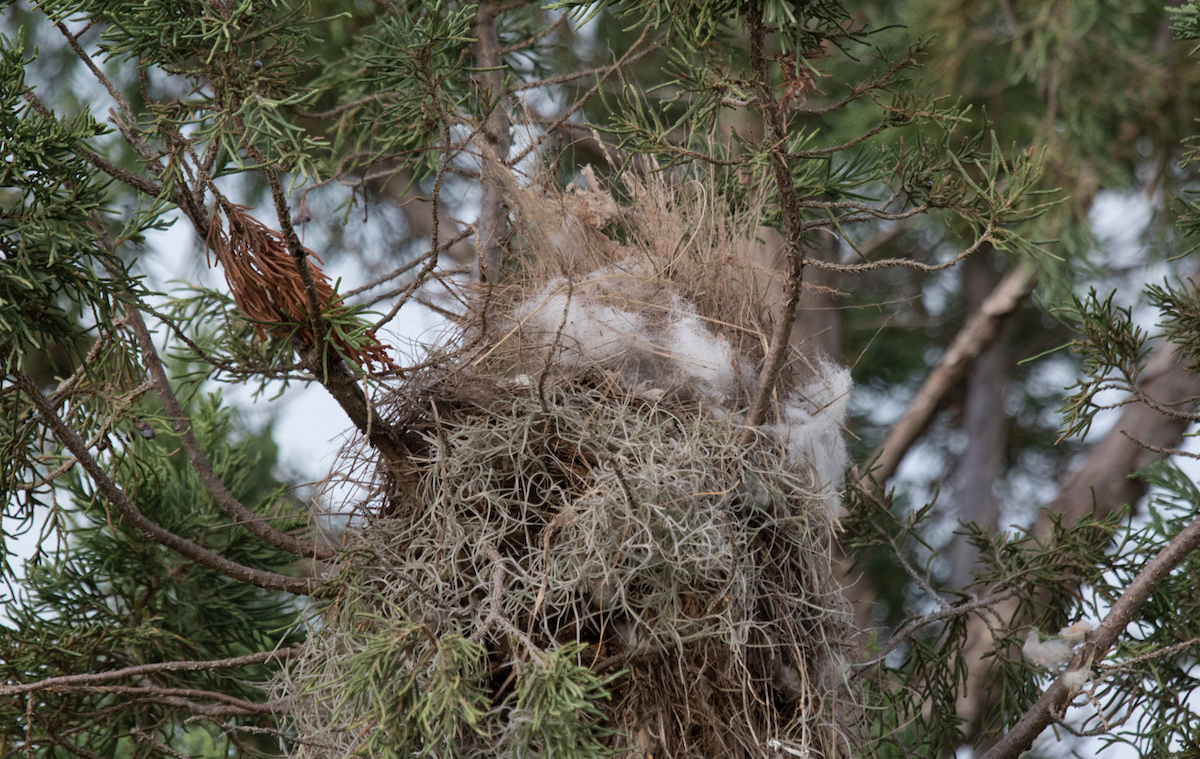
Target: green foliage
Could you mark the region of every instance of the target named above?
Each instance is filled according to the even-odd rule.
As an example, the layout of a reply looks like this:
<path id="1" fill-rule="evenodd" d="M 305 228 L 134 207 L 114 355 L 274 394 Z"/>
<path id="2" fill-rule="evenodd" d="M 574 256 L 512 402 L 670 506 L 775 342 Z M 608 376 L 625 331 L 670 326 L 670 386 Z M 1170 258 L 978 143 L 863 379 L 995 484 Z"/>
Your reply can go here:
<path id="1" fill-rule="evenodd" d="M 1134 323 L 1130 309 L 1114 303 L 1115 292 L 1102 300 L 1093 288 L 1085 299 L 1075 298 L 1073 306 L 1058 310 L 1057 316 L 1068 324 L 1079 337 L 1070 346 L 1082 359 L 1081 366 L 1083 377 L 1073 387 L 1079 389 L 1065 400 L 1062 411 L 1064 416 L 1064 435 L 1086 435 L 1096 415 L 1109 406 L 1102 405 L 1096 398 L 1100 393 L 1112 390 L 1128 392 L 1136 388 L 1148 349 L 1146 332 Z"/>
<path id="2" fill-rule="evenodd" d="M 1141 608 L 1128 634 L 1120 639 L 1113 657 L 1097 680 L 1094 697 L 1114 711 L 1132 716 L 1123 729 L 1105 737 L 1105 744 L 1122 743 L 1137 747 L 1145 756 L 1184 756 L 1197 750 L 1196 713 L 1188 698 L 1200 688 L 1200 679 L 1196 670 L 1196 648 L 1200 635 L 1200 597 L 1196 590 L 1200 581 L 1200 556 L 1193 552 L 1169 574 Z M 1195 519 L 1200 493 L 1195 481 L 1172 462 L 1161 462 L 1141 470 L 1138 474 L 1154 491 L 1143 526 L 1126 534 L 1114 554 L 1112 574 L 1095 584 L 1095 603 L 1111 603 L 1157 552 Z"/>
<path id="3" fill-rule="evenodd" d="M 295 626 L 299 607 L 291 599 L 241 583 L 188 561 L 141 535 L 113 513 L 75 469 L 52 518 L 62 524 L 67 543 L 59 553 L 26 563 L 22 594 L 4 600 L 0 656 L 12 677 L 25 681 L 118 669 L 132 665 L 179 660 L 206 660 L 245 655 L 302 640 Z M 176 532 L 247 565 L 293 572 L 294 557 L 254 540 L 217 509 L 193 470 L 177 454 L 179 441 L 147 412 L 142 415 L 158 430 L 153 440 L 133 432 L 127 444 L 112 436 L 113 475 L 145 514 Z M 30 696 L 36 718 L 26 726 L 26 699 L 0 699 L 0 735 L 22 735 L 29 728 L 35 745 L 66 735 L 73 745 L 101 755 L 158 756 L 152 745 L 128 740 L 129 729 L 136 726 L 172 744 L 188 734 L 170 703 L 148 706 L 96 689 L 37 693 Z M 234 494 L 285 528 L 296 524 L 298 511 L 270 472 L 276 454 L 268 430 L 245 436 L 236 445 L 228 442 L 235 432 L 231 411 L 222 408 L 219 396 L 210 396 L 193 408 L 193 429 L 216 471 Z M 234 698 L 262 701 L 261 684 L 273 675 L 274 665 L 253 665 L 231 670 L 163 673 L 154 678 L 155 686 L 220 692 Z"/>
<path id="4" fill-rule="evenodd" d="M 1119 584 L 1105 579 L 1121 560 L 1109 551 L 1112 540 L 1121 533 L 1126 513 L 1118 512 L 1101 519 L 1085 517 L 1069 525 L 1058 515 L 1044 539 L 1027 532 L 997 532 L 967 523 L 965 537 L 978 547 L 981 564 L 974 584 L 994 599 L 1011 598 L 1017 601 L 1008 618 L 990 618 L 997 637 L 995 649 L 984 656 L 990 662 L 984 683 L 995 700 L 983 727 L 992 734 L 1010 727 L 1040 696 L 1039 673 L 1021 658 L 1020 651 L 1027 625 L 1055 631 L 1084 614 L 1097 614 L 1096 606 L 1084 607 L 1075 588 L 1082 586 L 1101 588 L 1110 603 Z M 965 739 L 956 702 L 965 686 L 968 665 L 967 608 L 976 599 L 963 592 L 955 603 L 942 602 L 938 611 L 949 612 L 942 619 L 922 622 L 923 611 L 918 605 L 896 629 L 903 635 L 886 650 L 899 653 L 874 661 L 863 675 L 867 696 L 875 706 L 865 729 L 880 742 L 883 756 L 940 756 L 946 746 L 961 745 Z M 931 503 L 900 520 L 888 502 L 867 500 L 849 504 L 849 518 L 844 521 L 847 550 L 854 554 L 875 549 L 897 552 L 915 565 L 925 564 L 923 583 L 932 580 L 928 566 L 935 553 L 919 536 L 934 511 Z M 1147 546 L 1159 540 L 1147 534 Z"/>
<path id="5" fill-rule="evenodd" d="M 453 757 L 462 756 L 471 736 L 477 737 L 486 733 L 485 717 L 490 705 L 482 684 L 486 652 L 481 645 L 455 634 L 437 638 L 418 625 L 404 624 L 363 614 L 357 616 L 355 625 L 379 630 L 364 639 L 360 648 L 343 663 L 332 664 L 345 670 L 333 687 L 342 694 L 332 706 L 331 722 L 348 724 L 349 729 L 365 733 L 360 750 L 368 756 L 386 758 L 435 753 Z"/>
<path id="6" fill-rule="evenodd" d="M 363 39 L 350 50 L 344 60 L 332 61 L 314 85 L 333 95 L 339 117 L 328 174 L 336 176 L 371 168 L 381 162 L 403 159 L 406 167 L 422 176 L 433 171 L 437 164 L 436 143 L 447 125 L 466 112 L 485 114 L 501 105 L 483 91 L 476 94 L 463 74 L 462 63 L 473 41 L 469 28 L 475 13 L 474 5 L 458 8 L 436 4 L 422 11 L 383 16 L 363 33 Z M 371 130 L 360 129 L 363 123 L 374 124 Z"/>
<path id="7" fill-rule="evenodd" d="M 74 149 L 79 142 L 105 134 L 105 128 L 94 121 L 86 110 L 63 121 L 36 111 L 23 97 L 26 90 L 24 71 L 29 61 L 23 34 L 14 39 L 0 35 L 0 154 L 7 158 L 0 163 L 0 317 L 0 357 L 6 369 L 22 367 L 29 353 L 57 345 L 72 349 L 79 344 L 81 310 L 94 322 L 111 321 L 119 296 L 134 284 L 125 273 L 113 278 L 97 275 L 96 266 L 106 264 L 122 270 L 120 262 L 100 247 L 94 221 L 104 211 L 108 184 L 94 167 Z"/>
<path id="8" fill-rule="evenodd" d="M 511 719 L 516 726 L 508 748 L 515 757 L 555 757 L 570 756 L 585 759 L 600 759 L 613 754 L 602 739 L 612 732 L 602 727 L 603 716 L 598 704 L 609 699 L 608 687 L 620 674 L 601 677 L 579 661 L 587 647 L 581 643 L 558 648 L 519 670 Z"/>

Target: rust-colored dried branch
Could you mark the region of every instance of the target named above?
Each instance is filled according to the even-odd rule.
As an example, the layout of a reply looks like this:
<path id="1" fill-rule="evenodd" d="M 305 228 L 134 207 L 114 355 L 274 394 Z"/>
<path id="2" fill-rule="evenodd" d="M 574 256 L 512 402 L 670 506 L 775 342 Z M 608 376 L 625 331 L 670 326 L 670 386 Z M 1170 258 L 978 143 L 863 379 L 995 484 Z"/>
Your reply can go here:
<path id="1" fill-rule="evenodd" d="M 268 326 L 282 322 L 294 324 L 295 335 L 307 346 L 318 345 L 318 336 L 314 334 L 306 305 L 307 297 L 304 285 L 281 234 L 263 224 L 247 213 L 247 207 L 225 202 L 214 213 L 210 221 L 206 244 L 221 265 L 235 302 L 240 311 L 253 322 L 260 338 L 265 339 Z M 362 344 L 354 346 L 340 336 L 330 336 L 331 341 L 338 346 L 342 355 L 370 371 L 373 367 L 394 372 L 397 368 L 372 330 L 366 329 Z M 307 248 L 308 264 L 321 306 L 325 309 L 341 305 L 342 299 L 335 294 L 329 279 L 312 259 L 321 260 Z M 274 328 L 271 333 L 283 337 L 292 334 L 292 330 Z M 222 223 L 222 213 L 229 223 Z"/>

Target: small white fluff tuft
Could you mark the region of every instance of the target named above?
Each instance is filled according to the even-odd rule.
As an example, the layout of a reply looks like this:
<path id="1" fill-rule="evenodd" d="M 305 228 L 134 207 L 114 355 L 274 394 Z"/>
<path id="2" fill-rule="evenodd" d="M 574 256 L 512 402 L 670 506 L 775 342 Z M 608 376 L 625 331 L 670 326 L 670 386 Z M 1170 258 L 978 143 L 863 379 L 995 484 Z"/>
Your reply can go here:
<path id="1" fill-rule="evenodd" d="M 1064 640 L 1074 643 L 1083 643 L 1087 635 L 1092 631 L 1093 627 L 1090 623 L 1084 620 L 1075 623 L 1066 627 L 1059 631 L 1058 636 Z"/>
<path id="2" fill-rule="evenodd" d="M 1076 691 L 1082 688 L 1086 683 L 1090 681 L 1090 673 L 1087 667 L 1068 671 L 1063 674 L 1061 679 L 1064 685 L 1072 691 Z"/>
<path id="3" fill-rule="evenodd" d="M 1039 635 L 1036 629 L 1031 627 L 1027 635 L 1022 651 L 1024 658 L 1033 665 L 1050 669 L 1055 669 L 1066 665 L 1073 656 L 1073 649 L 1070 643 L 1059 638 L 1051 638 L 1043 642 L 1039 640 Z"/>
<path id="4" fill-rule="evenodd" d="M 812 466 L 817 479 L 815 485 L 835 512 L 840 508 L 840 493 L 849 459 L 848 450 L 842 432 L 849 408 L 849 396 L 852 383 L 849 369 L 826 361 L 820 361 L 817 365 L 819 376 L 800 392 L 792 395 L 782 409 L 778 423 L 780 438 L 786 449 L 789 461 L 795 464 L 806 463 Z"/>

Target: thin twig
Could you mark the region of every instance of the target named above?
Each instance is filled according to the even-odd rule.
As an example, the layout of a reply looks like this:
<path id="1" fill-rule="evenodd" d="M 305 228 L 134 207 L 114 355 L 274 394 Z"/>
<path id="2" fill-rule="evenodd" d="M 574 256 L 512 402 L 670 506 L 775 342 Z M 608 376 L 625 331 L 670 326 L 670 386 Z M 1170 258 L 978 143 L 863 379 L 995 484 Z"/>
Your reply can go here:
<path id="1" fill-rule="evenodd" d="M 61 687 L 102 683 L 121 678 L 141 676 L 163 672 L 206 671 L 237 668 L 274 661 L 285 661 L 302 652 L 301 646 L 293 646 L 289 648 L 215 660 L 180 660 L 137 665 L 104 672 L 53 677 L 31 683 L 15 685 L 0 686 L 0 696 L 10 696 Z"/>
<path id="2" fill-rule="evenodd" d="M 611 74 L 623 67 L 658 49 L 658 44 L 652 45 L 639 52 L 635 52 L 651 31 L 651 26 L 647 26 L 639 37 L 630 48 L 610 69 L 600 76 L 596 84 L 590 89 L 569 108 L 561 114 L 539 135 L 535 138 L 519 153 L 507 162 L 509 166 L 516 166 L 522 161 L 533 151 L 539 148 L 548 136 L 552 135 L 589 101 L 591 97 L 599 91 L 602 85 Z"/>
<path id="3" fill-rule="evenodd" d="M 443 122 L 442 140 L 445 149 L 439 161 L 433 185 L 430 205 L 432 213 L 430 242 L 431 248 L 421 269 L 396 300 L 390 311 L 373 325 L 373 330 L 379 330 L 393 319 L 399 311 L 410 299 L 417 290 L 424 284 L 439 262 L 439 232 L 440 216 L 438 207 L 443 179 L 447 167 L 453 159 L 449 123 Z"/>
<path id="4" fill-rule="evenodd" d="M 183 707 L 201 714 L 214 715 L 230 715 L 275 714 L 287 707 L 287 700 L 256 702 L 235 697 L 223 692 L 192 688 L 179 688 L 149 685 L 137 686 L 105 685 L 59 685 L 44 690 L 59 693 L 73 694 L 92 693 L 129 696 L 141 700 L 151 700 Z M 218 702 L 214 704 L 198 703 L 195 699 L 203 699 Z"/>
<path id="5" fill-rule="evenodd" d="M 309 578 L 297 578 L 259 570 L 236 563 L 171 532 L 145 517 L 111 479 L 91 454 L 87 446 L 78 433 L 65 423 L 38 388 L 35 382 L 19 371 L 15 376 L 16 383 L 31 400 L 44 421 L 59 440 L 76 458 L 111 504 L 143 535 L 191 560 L 229 577 L 257 587 L 303 595 L 311 593 L 315 584 Z"/>
<path id="6" fill-rule="evenodd" d="M 183 753 L 160 741 L 144 731 L 139 727 L 135 726 L 130 730 L 130 734 L 134 736 L 138 741 L 148 743 L 153 746 L 162 753 L 175 759 L 193 759 L 188 755 Z"/>
<path id="7" fill-rule="evenodd" d="M 565 13 L 556 20 L 525 40 L 506 46 L 500 48 L 499 53 L 502 56 L 511 54 L 526 49 L 535 45 L 562 25 L 569 19 Z"/>
<path id="8" fill-rule="evenodd" d="M 770 77 L 764 49 L 766 30 L 762 17 L 764 10 L 762 0 L 754 0 L 749 15 L 750 48 L 749 56 L 765 127 L 764 141 L 772 146 L 768 152 L 774 181 L 779 200 L 785 243 L 784 251 L 787 263 L 787 276 L 784 301 L 775 317 L 775 325 L 751 403 L 746 415 L 742 441 L 747 446 L 755 439 L 755 428 L 763 424 L 790 346 L 790 338 L 803 287 L 803 272 L 806 261 L 803 249 L 804 229 L 790 165 L 781 147 L 786 141 L 786 126 L 783 114 L 770 85 Z"/>
<path id="9" fill-rule="evenodd" d="M 1021 590 L 1015 586 L 1002 591 L 991 594 L 981 599 L 948 606 L 939 611 L 908 620 L 888 639 L 874 658 L 858 665 L 861 669 L 852 675 L 852 681 L 862 677 L 869 667 L 885 660 L 889 654 L 923 627 L 950 618 L 974 612 L 978 613 L 989 609 L 994 605 L 1017 594 Z"/>

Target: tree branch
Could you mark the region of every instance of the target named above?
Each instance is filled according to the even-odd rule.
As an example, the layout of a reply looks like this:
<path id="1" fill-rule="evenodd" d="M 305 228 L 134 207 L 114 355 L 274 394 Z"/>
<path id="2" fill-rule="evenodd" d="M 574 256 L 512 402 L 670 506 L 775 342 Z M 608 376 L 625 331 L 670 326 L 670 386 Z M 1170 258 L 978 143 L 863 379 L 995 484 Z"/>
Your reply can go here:
<path id="1" fill-rule="evenodd" d="M 1129 438 L 1165 448 L 1177 445 L 1187 428 L 1186 422 L 1163 415 L 1143 403 L 1133 403 L 1125 406 L 1115 427 L 1090 450 L 1081 468 L 1067 478 L 1054 501 L 1044 509 L 1033 531 L 1041 540 L 1049 536 L 1051 523 L 1046 514 L 1061 514 L 1069 525 L 1092 512 L 1099 518 L 1126 504 L 1135 504 L 1145 492 L 1146 481 L 1128 476 L 1140 469 L 1165 457 L 1141 446 Z M 968 666 L 967 682 L 958 699 L 958 713 L 977 731 L 992 702 L 994 691 L 986 685 L 986 672 L 996 644 L 988 630 L 974 618 L 968 626 L 968 639 L 962 650 Z M 1168 404 L 1178 405 L 1200 393 L 1200 377 L 1189 374 L 1181 363 L 1176 346 L 1167 344 L 1155 350 L 1141 376 L 1140 390 Z M 1006 602 L 1013 605 L 998 610 L 1005 618 L 1015 613 L 1015 602 Z"/>
<path id="2" fill-rule="evenodd" d="M 921 629 L 936 622 L 989 608 L 1017 594 L 1020 588 L 1013 587 L 989 595 L 981 599 L 945 606 L 941 610 L 907 620 L 887 640 L 876 655 L 870 661 L 858 665 L 864 668 L 854 674 L 853 679 L 858 679 L 867 671 L 867 667 L 885 660 L 891 652 Z M 935 593 L 934 598 L 939 598 Z"/>
<path id="3" fill-rule="evenodd" d="M 903 457 L 929 424 L 936 410 L 948 393 L 961 381 L 972 362 L 995 337 L 1002 323 L 1033 290 L 1037 281 L 1037 272 L 1030 266 L 1018 265 L 997 286 L 954 339 L 939 364 L 930 374 L 902 416 L 892 428 L 887 437 L 871 458 L 874 468 L 860 479 L 859 486 L 865 489 L 884 484 L 891 478 Z"/>
<path id="4" fill-rule="evenodd" d="M 508 166 L 514 166 L 518 164 L 533 151 L 539 148 L 548 136 L 556 134 L 563 125 L 569 123 L 569 119 L 576 113 L 600 90 L 601 86 L 611 74 L 632 61 L 636 60 L 658 48 L 657 44 L 649 46 L 643 51 L 636 50 L 651 32 L 652 26 L 647 26 L 630 48 L 612 67 L 599 77 L 597 83 L 585 93 L 569 108 L 549 123 L 542 134 L 533 139 L 515 156 L 508 161 Z"/>
<path id="5" fill-rule="evenodd" d="M 281 233 L 304 288 L 306 308 L 308 314 L 310 327 L 313 332 L 315 345 L 321 349 L 322 359 L 327 352 L 326 325 L 321 313 L 321 301 L 308 259 L 308 253 L 299 238 L 292 223 L 289 206 L 277 171 L 267 163 L 266 156 L 246 141 L 247 152 L 259 162 L 265 165 L 264 172 L 267 178 Z M 324 366 L 326 361 L 322 360 L 320 366 Z M 320 378 L 322 373 L 314 372 Z"/>
<path id="6" fill-rule="evenodd" d="M 15 373 L 16 383 L 30 398 L 43 419 L 63 445 L 74 455 L 108 500 L 139 532 L 148 538 L 175 551 L 186 558 L 239 581 L 268 590 L 278 590 L 305 596 L 314 590 L 315 581 L 308 578 L 296 578 L 255 569 L 238 564 L 169 531 L 145 517 L 128 499 L 124 492 L 111 480 L 91 454 L 82 438 L 64 422 L 30 378 L 22 373 Z"/>
<path id="7" fill-rule="evenodd" d="M 1010 731 L 985 754 L 980 759 L 1015 759 L 1030 747 L 1043 730 L 1051 724 L 1067 705 L 1071 697 L 1071 689 L 1062 681 L 1066 674 L 1101 660 L 1124 632 L 1139 610 L 1171 571 L 1200 546 L 1200 517 L 1197 517 L 1148 563 L 1126 589 L 1065 671 L 1042 695 Z"/>
<path id="8" fill-rule="evenodd" d="M 484 148 L 483 163 L 492 165 L 483 169 L 502 170 L 506 167 L 510 145 L 509 129 L 510 125 L 503 86 L 503 62 L 498 34 L 495 23 L 497 10 L 488 0 L 482 0 L 470 27 L 476 40 L 475 51 L 476 63 L 480 70 L 476 76 L 476 83 L 482 102 L 491 99 L 489 111 L 482 129 Z M 503 198 L 502 189 L 495 180 L 489 181 L 485 175 L 479 217 L 476 233 L 476 248 L 481 280 L 494 284 L 498 282 L 502 258 L 502 244 L 509 210 Z"/>
<path id="9" fill-rule="evenodd" d="M 333 552 L 279 531 L 239 501 L 226 487 L 212 467 L 194 435 L 187 417 L 171 386 L 150 334 L 140 313 L 133 305 L 127 304 L 125 308 L 126 317 L 141 351 L 145 368 L 150 375 L 168 416 L 172 418 L 172 427 L 179 436 L 181 446 L 198 477 L 217 505 L 233 517 L 251 533 L 271 545 L 298 556 L 328 560 L 334 557 Z"/>
<path id="10" fill-rule="evenodd" d="M 85 693 L 116 694 L 181 707 L 206 716 L 226 716 L 268 714 L 275 714 L 288 705 L 286 701 L 278 700 L 255 702 L 231 696 L 221 692 L 201 689 L 148 686 L 88 685 L 60 685 L 45 689 L 53 692 L 78 694 Z M 215 705 L 198 703 L 192 699 L 207 699 L 219 702 Z"/>
<path id="11" fill-rule="evenodd" d="M 87 685 L 107 682 L 115 679 L 148 675 L 162 672 L 205 671 L 236 668 L 275 661 L 285 661 L 300 653 L 300 646 L 293 646 L 288 648 L 216 660 L 182 660 L 136 665 L 104 672 L 53 677 L 35 682 L 16 685 L 0 686 L 0 696 L 12 696 L 65 686 Z"/>
<path id="12" fill-rule="evenodd" d="M 783 147 L 786 143 L 786 126 L 783 114 L 771 87 L 769 70 L 764 50 L 766 30 L 762 17 L 763 7 L 761 0 L 755 0 L 749 14 L 750 47 L 749 56 L 765 126 L 764 143 L 771 146 L 768 151 L 775 184 L 779 197 L 785 242 L 784 251 L 787 264 L 784 299 L 779 311 L 755 392 L 745 418 L 744 443 L 748 444 L 754 439 L 755 429 L 765 421 L 778 377 L 790 347 L 790 337 L 802 291 L 805 258 L 802 246 L 804 229 L 790 167 Z"/>
<path id="13" fill-rule="evenodd" d="M 808 261 L 807 266 L 845 273 L 861 273 L 889 267 L 904 267 L 926 272 L 937 272 L 953 267 L 982 248 L 984 244 L 993 242 L 992 234 L 996 231 L 990 224 L 973 244 L 956 255 L 951 259 L 940 264 L 928 264 L 910 259 L 892 258 L 862 264 L 842 264 L 820 261 Z M 903 220 L 928 210 L 923 206 L 898 214 L 884 214 L 880 212 L 843 216 L 835 220 L 841 225 L 881 220 Z M 819 227 L 827 227 L 836 221 L 831 219 L 806 222 L 806 226 Z"/>

